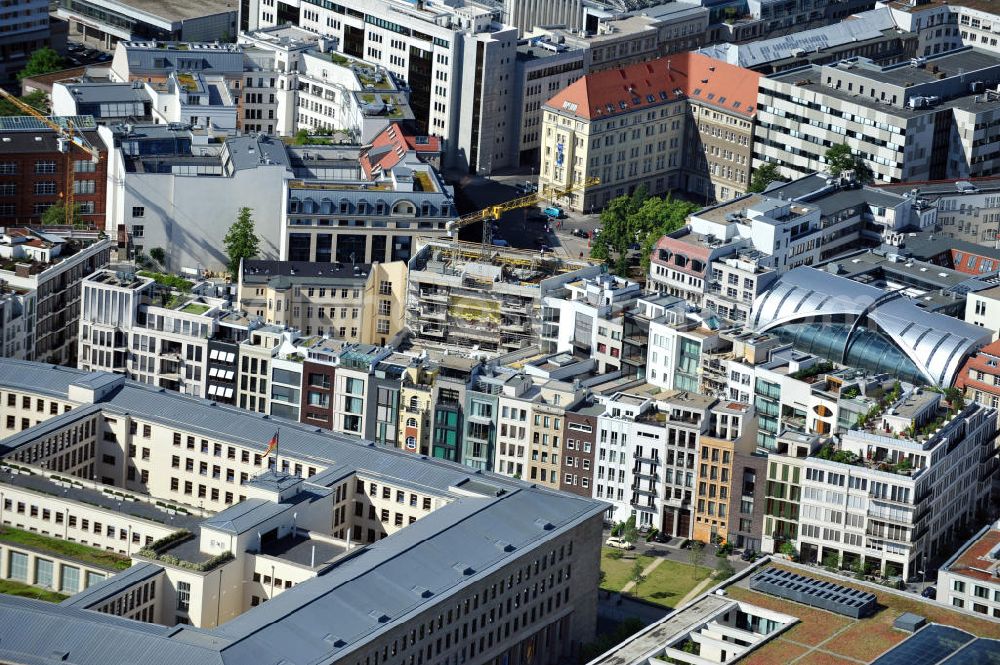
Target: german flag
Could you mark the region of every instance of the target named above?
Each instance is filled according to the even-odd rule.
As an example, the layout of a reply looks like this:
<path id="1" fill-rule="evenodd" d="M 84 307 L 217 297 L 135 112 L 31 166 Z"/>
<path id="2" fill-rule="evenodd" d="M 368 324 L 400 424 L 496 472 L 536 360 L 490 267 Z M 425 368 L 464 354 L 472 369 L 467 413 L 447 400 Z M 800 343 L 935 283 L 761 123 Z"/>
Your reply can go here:
<path id="1" fill-rule="evenodd" d="M 263 457 L 265 458 L 273 452 L 277 450 L 279 443 L 279 433 L 277 430 L 272 437 L 269 442 L 265 453 Z"/>

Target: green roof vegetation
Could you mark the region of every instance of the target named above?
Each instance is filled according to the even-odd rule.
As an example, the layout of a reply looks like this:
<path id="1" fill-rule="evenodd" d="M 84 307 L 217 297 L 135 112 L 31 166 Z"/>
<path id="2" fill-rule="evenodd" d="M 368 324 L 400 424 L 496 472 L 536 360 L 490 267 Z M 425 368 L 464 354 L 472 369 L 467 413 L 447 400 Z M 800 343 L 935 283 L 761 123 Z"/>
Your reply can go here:
<path id="1" fill-rule="evenodd" d="M 432 179 L 428 173 L 423 171 L 415 170 L 413 174 L 414 183 L 416 184 L 419 191 L 433 192 L 436 191 Z"/>
<path id="2" fill-rule="evenodd" d="M 186 293 L 191 291 L 193 285 L 189 280 L 175 275 L 164 273 L 142 270 L 137 273 L 138 275 L 153 279 L 156 283 L 166 287 L 176 289 Z"/>
<path id="3" fill-rule="evenodd" d="M 23 530 L 10 527 L 3 527 L 0 531 L 0 542 L 16 545 L 20 545 L 34 550 L 48 553 L 53 556 L 69 558 L 79 562 L 110 570 L 123 570 L 131 567 L 131 558 L 112 552 Z"/>
<path id="4" fill-rule="evenodd" d="M 63 594 L 48 590 L 35 587 L 19 582 L 8 580 L 0 580 L 0 594 L 31 598 L 53 603 L 58 603 L 68 598 L 68 595 Z"/>
<path id="5" fill-rule="evenodd" d="M 185 305 L 181 311 L 185 313 L 194 314 L 203 314 L 211 308 L 207 305 L 199 303 L 192 302 Z"/>

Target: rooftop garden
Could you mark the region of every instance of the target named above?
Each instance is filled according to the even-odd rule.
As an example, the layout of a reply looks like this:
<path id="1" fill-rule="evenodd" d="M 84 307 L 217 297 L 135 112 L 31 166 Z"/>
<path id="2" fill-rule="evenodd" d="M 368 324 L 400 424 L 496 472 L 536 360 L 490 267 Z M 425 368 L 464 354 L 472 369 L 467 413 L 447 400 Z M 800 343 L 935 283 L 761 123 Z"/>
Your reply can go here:
<path id="1" fill-rule="evenodd" d="M 412 174 L 416 190 L 430 192 L 436 191 L 431 176 L 426 171 L 415 170 Z"/>
<path id="2" fill-rule="evenodd" d="M 887 392 L 880 388 L 870 397 L 876 398 L 876 403 L 872 405 L 868 412 L 859 416 L 857 422 L 858 427 L 865 429 L 869 424 L 873 424 L 884 411 L 898 400 L 902 392 L 902 388 L 899 381 L 895 381 L 891 390 Z"/>
<path id="3" fill-rule="evenodd" d="M 158 284 L 165 287 L 178 290 L 187 293 L 191 291 L 193 285 L 190 281 L 184 278 L 174 275 L 152 271 L 142 270 L 137 273 L 138 275 L 153 279 Z"/>
<path id="4" fill-rule="evenodd" d="M 195 534 L 187 529 L 181 529 L 152 543 L 138 552 L 139 556 L 162 563 L 197 572 L 208 572 L 234 559 L 232 552 L 227 551 L 202 561 L 189 561 L 170 553 L 172 549 L 195 538 Z"/>
<path id="5" fill-rule="evenodd" d="M 799 370 L 791 374 L 791 378 L 802 380 L 810 379 L 819 375 L 833 371 L 834 367 L 832 362 L 825 361 L 817 363 L 810 367 Z"/>
<path id="6" fill-rule="evenodd" d="M 23 530 L 10 527 L 2 527 L 0 531 L 0 542 L 16 545 L 20 545 L 36 551 L 46 552 L 53 556 L 69 558 L 79 562 L 110 570 L 123 570 L 131 567 L 131 558 L 112 552 Z"/>

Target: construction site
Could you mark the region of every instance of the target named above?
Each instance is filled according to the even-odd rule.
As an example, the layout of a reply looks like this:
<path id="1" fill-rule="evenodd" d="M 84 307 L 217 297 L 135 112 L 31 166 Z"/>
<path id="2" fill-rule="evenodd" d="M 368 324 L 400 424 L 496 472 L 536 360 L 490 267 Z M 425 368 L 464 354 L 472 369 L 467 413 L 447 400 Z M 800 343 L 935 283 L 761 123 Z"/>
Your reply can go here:
<path id="1" fill-rule="evenodd" d="M 490 354 L 501 354 L 539 343 L 542 323 L 542 303 L 545 296 L 560 296 L 568 283 L 602 274 L 604 266 L 596 262 L 574 259 L 536 251 L 512 249 L 451 240 L 430 240 L 410 259 L 409 266 L 407 302 L 407 324 L 416 340 L 427 346 L 457 346 Z"/>

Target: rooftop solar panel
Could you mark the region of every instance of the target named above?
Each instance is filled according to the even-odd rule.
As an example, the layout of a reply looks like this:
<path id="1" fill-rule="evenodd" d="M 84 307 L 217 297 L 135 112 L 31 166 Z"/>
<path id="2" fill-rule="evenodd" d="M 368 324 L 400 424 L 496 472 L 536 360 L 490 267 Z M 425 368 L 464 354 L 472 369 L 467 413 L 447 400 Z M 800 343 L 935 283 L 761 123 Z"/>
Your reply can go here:
<path id="1" fill-rule="evenodd" d="M 973 635 L 952 627 L 935 624 L 922 629 L 897 646 L 874 661 L 871 665 L 936 665 L 953 654 L 968 643 L 975 639 Z"/>
<path id="2" fill-rule="evenodd" d="M 1000 640 L 982 638 L 978 638 L 957 651 L 940 663 L 940 665 L 1000 665 Z"/>

